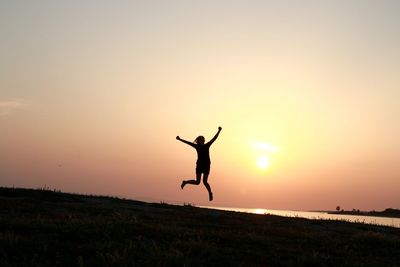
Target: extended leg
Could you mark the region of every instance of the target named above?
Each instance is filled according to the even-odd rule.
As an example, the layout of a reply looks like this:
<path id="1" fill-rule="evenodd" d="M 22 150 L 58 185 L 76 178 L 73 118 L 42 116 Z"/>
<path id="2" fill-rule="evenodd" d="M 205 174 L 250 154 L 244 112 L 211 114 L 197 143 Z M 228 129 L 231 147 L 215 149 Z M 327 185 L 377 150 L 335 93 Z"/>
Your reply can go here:
<path id="1" fill-rule="evenodd" d="M 199 185 L 201 180 L 201 173 L 196 173 L 196 180 L 187 180 L 182 181 L 181 188 L 183 189 L 186 184 L 188 184 Z"/>
<path id="2" fill-rule="evenodd" d="M 203 177 L 203 183 L 207 190 L 208 190 L 209 196 L 209 200 L 211 201 L 213 200 L 213 196 L 210 185 L 208 183 L 208 179 L 209 173 L 205 173 Z"/>

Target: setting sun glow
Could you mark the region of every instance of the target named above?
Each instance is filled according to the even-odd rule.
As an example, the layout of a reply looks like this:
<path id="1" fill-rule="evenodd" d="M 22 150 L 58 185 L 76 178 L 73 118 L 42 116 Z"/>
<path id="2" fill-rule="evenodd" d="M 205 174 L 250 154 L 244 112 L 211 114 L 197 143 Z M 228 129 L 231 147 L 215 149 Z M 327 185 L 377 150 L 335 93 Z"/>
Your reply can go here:
<path id="1" fill-rule="evenodd" d="M 273 153 L 274 154 L 278 152 L 278 150 L 276 147 L 269 143 L 262 142 L 256 141 L 258 142 L 253 142 L 252 145 L 253 149 L 258 153 L 256 160 L 257 167 L 260 169 L 268 169 L 271 165 L 271 157 L 273 157 Z"/>
<path id="2" fill-rule="evenodd" d="M 259 158 L 258 156 L 257 162 L 257 166 L 262 169 L 266 169 L 270 166 L 270 162 L 268 158 L 265 156 L 260 156 Z"/>

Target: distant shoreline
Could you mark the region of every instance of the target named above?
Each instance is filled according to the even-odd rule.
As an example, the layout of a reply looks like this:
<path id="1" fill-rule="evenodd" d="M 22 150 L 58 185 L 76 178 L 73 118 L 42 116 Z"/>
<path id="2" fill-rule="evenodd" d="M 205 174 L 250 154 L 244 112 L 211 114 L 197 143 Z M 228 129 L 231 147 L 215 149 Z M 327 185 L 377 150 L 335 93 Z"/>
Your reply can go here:
<path id="1" fill-rule="evenodd" d="M 329 214 L 345 215 L 362 216 L 382 217 L 396 218 L 400 218 L 400 209 L 396 209 L 388 208 L 382 211 L 361 211 L 357 210 L 349 211 L 325 211 Z"/>

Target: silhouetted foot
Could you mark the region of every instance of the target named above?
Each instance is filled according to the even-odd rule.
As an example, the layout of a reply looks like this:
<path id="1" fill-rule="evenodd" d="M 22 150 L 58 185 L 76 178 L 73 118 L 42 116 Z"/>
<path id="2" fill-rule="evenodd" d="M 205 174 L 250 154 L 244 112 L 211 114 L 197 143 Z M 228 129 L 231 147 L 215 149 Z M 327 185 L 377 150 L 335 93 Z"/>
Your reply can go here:
<path id="1" fill-rule="evenodd" d="M 182 181 L 181 185 L 181 189 L 183 189 L 186 184 L 185 181 Z"/>
<path id="2" fill-rule="evenodd" d="M 209 195 L 209 201 L 212 201 L 213 199 L 213 194 L 211 192 Z"/>

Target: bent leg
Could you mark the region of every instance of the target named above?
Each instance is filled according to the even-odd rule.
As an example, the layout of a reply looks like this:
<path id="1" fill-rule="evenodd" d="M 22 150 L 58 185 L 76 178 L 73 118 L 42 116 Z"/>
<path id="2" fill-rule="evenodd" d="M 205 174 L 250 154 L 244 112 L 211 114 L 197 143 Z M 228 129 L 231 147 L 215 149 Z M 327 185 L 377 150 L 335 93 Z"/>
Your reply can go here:
<path id="1" fill-rule="evenodd" d="M 209 173 L 205 173 L 203 177 L 203 183 L 207 190 L 209 194 L 209 200 L 211 201 L 213 200 L 213 196 L 210 185 L 208 183 L 208 179 Z"/>
<path id="2" fill-rule="evenodd" d="M 183 190 L 183 187 L 187 184 L 199 185 L 201 180 L 201 173 L 196 173 L 196 180 L 186 180 L 182 181 L 181 187 Z"/>

